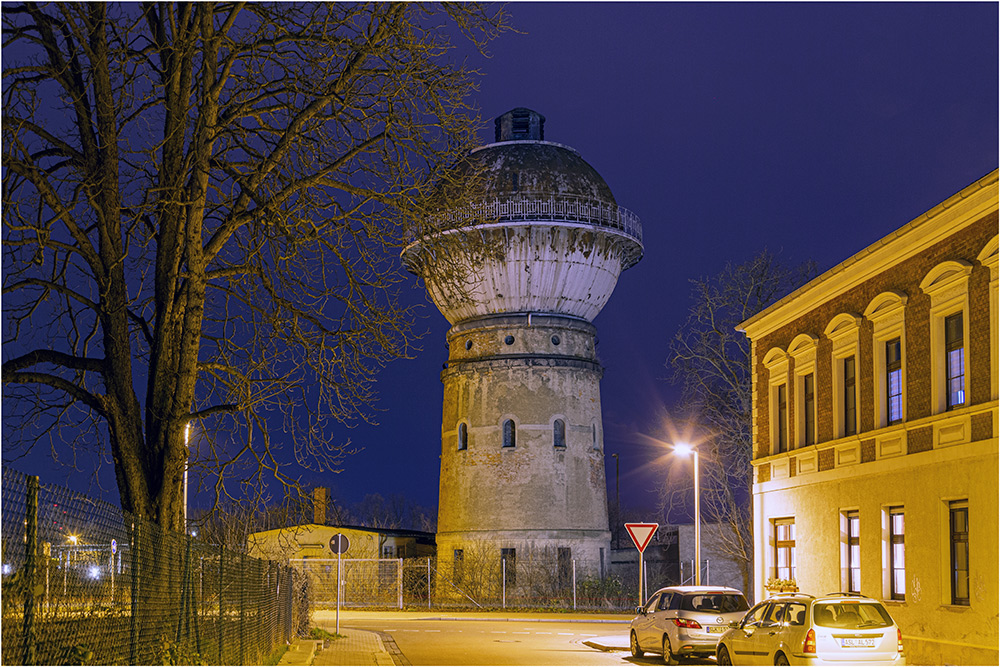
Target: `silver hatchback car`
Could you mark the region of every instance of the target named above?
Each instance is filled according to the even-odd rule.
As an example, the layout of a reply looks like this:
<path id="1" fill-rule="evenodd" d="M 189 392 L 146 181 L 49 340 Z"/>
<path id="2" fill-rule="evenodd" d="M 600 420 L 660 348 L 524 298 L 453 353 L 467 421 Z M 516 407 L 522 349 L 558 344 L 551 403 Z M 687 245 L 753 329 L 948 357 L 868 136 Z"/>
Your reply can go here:
<path id="1" fill-rule="evenodd" d="M 905 665 L 901 632 L 881 602 L 855 593 L 835 593 L 818 597 L 797 593 L 774 596 L 756 605 L 737 623 L 720 638 L 716 654 L 719 665 Z"/>
<path id="2" fill-rule="evenodd" d="M 665 664 L 674 664 L 679 657 L 705 657 L 714 655 L 719 637 L 730 628 L 730 623 L 740 620 L 749 606 L 743 594 L 737 589 L 715 586 L 674 586 L 660 589 L 651 596 L 644 605 L 636 609 L 637 616 L 630 623 L 630 647 L 633 657 L 640 657 L 646 652 L 662 654 Z"/>

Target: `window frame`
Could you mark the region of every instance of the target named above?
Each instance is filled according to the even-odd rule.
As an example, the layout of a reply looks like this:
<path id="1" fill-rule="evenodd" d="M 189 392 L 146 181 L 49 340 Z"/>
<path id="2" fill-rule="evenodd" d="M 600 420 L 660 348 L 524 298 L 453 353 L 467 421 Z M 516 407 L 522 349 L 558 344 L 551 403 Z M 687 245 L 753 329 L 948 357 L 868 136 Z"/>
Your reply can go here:
<path id="1" fill-rule="evenodd" d="M 901 423 L 906 420 L 906 348 L 905 313 L 908 295 L 900 291 L 890 290 L 877 295 L 869 304 L 864 313 L 864 317 L 872 323 L 873 372 L 876 429 Z M 890 392 L 890 373 L 888 357 L 888 344 L 895 339 L 899 339 L 899 368 L 891 371 L 899 370 L 899 419 L 891 419 L 892 396 Z"/>
<path id="2" fill-rule="evenodd" d="M 945 357 L 944 368 L 946 412 L 963 407 L 967 404 L 967 396 L 965 379 L 966 371 L 966 349 L 964 332 L 966 328 L 964 314 L 960 310 L 944 317 L 944 351 Z M 952 385 L 954 380 L 960 378 L 961 388 L 957 389 L 961 396 L 961 401 L 953 401 L 953 394 Z M 957 321 L 960 330 L 957 337 L 951 337 L 949 331 L 949 323 Z M 959 362 L 960 370 L 954 373 L 952 352 L 959 352 Z"/>
<path id="3" fill-rule="evenodd" d="M 773 543 L 772 556 L 773 560 L 772 567 L 773 576 L 779 579 L 796 580 L 795 551 L 795 521 L 793 517 L 772 518 Z M 789 527 L 789 539 L 779 539 L 780 527 Z M 787 555 L 786 566 L 779 566 L 781 560 L 780 555 L 784 550 Z M 782 576 L 784 574 L 789 576 Z"/>
<path id="4" fill-rule="evenodd" d="M 790 439 L 789 445 L 798 448 L 809 446 L 818 443 L 817 406 L 817 393 L 818 389 L 816 369 L 816 355 L 819 339 L 811 334 L 799 334 L 790 342 L 788 354 L 794 361 L 794 405 L 795 428 L 794 438 Z M 810 382 L 812 386 L 811 395 L 807 388 Z"/>
<path id="5" fill-rule="evenodd" d="M 466 422 L 460 421 L 456 429 L 457 447 L 457 451 L 466 451 L 468 448 L 468 426 Z"/>
<path id="6" fill-rule="evenodd" d="M 887 509 L 888 547 L 888 568 L 889 572 L 888 591 L 889 599 L 897 601 L 905 601 L 906 578 L 905 559 L 905 512 L 903 506 L 892 506 Z M 901 530 L 897 533 L 894 519 L 897 515 L 902 520 Z M 902 552 L 901 563 L 897 563 L 896 547 L 898 543 Z M 901 590 L 897 588 L 897 572 L 902 574 L 902 585 Z"/>
<path id="7" fill-rule="evenodd" d="M 857 418 L 857 407 L 859 403 L 857 376 L 857 361 L 860 357 L 859 337 L 861 317 L 853 313 L 840 313 L 832 319 L 823 333 L 832 343 L 831 360 L 832 384 L 832 415 L 834 440 L 855 435 L 858 429 Z M 845 427 L 845 404 L 844 360 L 852 356 L 855 360 L 854 402 L 855 408 L 855 434 L 847 434 Z"/>
<path id="8" fill-rule="evenodd" d="M 963 382 L 964 406 L 970 403 L 971 376 L 974 366 L 969 357 L 970 346 L 969 305 L 968 283 L 973 264 L 964 260 L 949 260 L 935 266 L 920 283 L 921 290 L 930 297 L 931 303 L 929 315 L 930 333 L 931 405 L 931 414 L 940 414 L 948 411 L 948 397 L 945 337 L 945 319 L 961 311 L 963 324 L 964 370 Z"/>
<path id="9" fill-rule="evenodd" d="M 787 451 L 789 427 L 787 416 L 787 394 L 789 382 L 789 357 L 783 349 L 775 347 L 766 354 L 762 362 L 768 373 L 768 408 L 769 440 L 768 453 L 772 455 Z M 780 416 L 778 407 L 779 389 L 784 386 L 785 400 L 785 414 Z M 783 430 L 786 446 L 784 450 L 779 449 L 779 437 Z"/>
<path id="10" fill-rule="evenodd" d="M 502 434 L 501 445 L 501 449 L 515 449 L 517 438 L 517 423 L 512 417 L 504 417 L 501 422 L 501 436 Z"/>
<path id="11" fill-rule="evenodd" d="M 969 511 L 968 500 L 960 500 L 948 502 L 948 521 L 951 604 L 957 606 L 971 606 L 970 594 Z M 964 514 L 964 531 L 955 531 L 956 517 L 960 514 Z M 956 562 L 956 556 L 959 550 L 964 551 L 965 569 L 961 570 Z M 960 583 L 964 584 L 965 597 L 961 597 Z"/>
<path id="12" fill-rule="evenodd" d="M 566 433 L 566 422 L 564 418 L 558 417 L 552 420 L 553 447 L 554 449 L 565 450 L 567 446 Z"/>
<path id="13" fill-rule="evenodd" d="M 860 513 L 857 509 L 843 512 L 845 539 L 845 582 L 844 591 L 852 593 L 860 593 L 861 587 L 860 529 Z"/>

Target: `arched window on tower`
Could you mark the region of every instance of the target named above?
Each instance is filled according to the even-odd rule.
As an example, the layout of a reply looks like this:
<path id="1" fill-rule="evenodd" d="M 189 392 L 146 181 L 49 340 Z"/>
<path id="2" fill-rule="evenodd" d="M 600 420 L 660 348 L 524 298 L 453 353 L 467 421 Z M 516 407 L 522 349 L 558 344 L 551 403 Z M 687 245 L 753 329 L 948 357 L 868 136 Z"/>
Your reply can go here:
<path id="1" fill-rule="evenodd" d="M 513 448 L 516 444 L 516 428 L 513 420 L 508 419 L 503 424 L 503 448 Z"/>
<path id="2" fill-rule="evenodd" d="M 565 422 L 561 419 L 556 419 L 553 424 L 553 443 L 555 448 L 566 448 L 566 435 Z"/>
<path id="3" fill-rule="evenodd" d="M 599 449 L 598 444 L 596 424 L 592 424 L 592 447 L 595 451 Z"/>
<path id="4" fill-rule="evenodd" d="M 467 426 L 464 422 L 460 422 L 458 426 L 457 441 L 458 439 L 458 450 L 466 450 L 468 446 L 468 437 Z"/>

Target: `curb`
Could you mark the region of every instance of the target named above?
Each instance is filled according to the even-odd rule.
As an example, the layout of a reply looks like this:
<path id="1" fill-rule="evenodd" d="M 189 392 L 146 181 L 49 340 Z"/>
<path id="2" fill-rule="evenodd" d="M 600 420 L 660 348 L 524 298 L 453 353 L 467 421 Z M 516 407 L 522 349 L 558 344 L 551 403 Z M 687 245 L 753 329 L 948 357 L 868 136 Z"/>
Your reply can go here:
<path id="1" fill-rule="evenodd" d="M 467 617 L 424 617 L 414 620 L 427 621 L 465 621 L 488 622 L 509 622 L 558 623 L 596 623 L 619 624 L 627 624 L 631 622 L 631 619 L 582 619 L 576 618 L 572 619 L 550 618 L 505 618 L 485 617 L 481 618 Z"/>
<path id="2" fill-rule="evenodd" d="M 321 642 L 320 640 L 294 640 L 278 663 L 278 667 L 311 665 L 316 653 L 317 647 Z"/>

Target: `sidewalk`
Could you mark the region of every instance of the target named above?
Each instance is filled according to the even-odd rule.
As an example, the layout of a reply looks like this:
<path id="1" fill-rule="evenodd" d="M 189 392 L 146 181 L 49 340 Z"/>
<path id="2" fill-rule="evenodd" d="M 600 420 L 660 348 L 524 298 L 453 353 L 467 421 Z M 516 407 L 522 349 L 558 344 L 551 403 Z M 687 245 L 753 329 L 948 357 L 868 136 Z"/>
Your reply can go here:
<path id="1" fill-rule="evenodd" d="M 396 662 L 380 636 L 374 632 L 341 628 L 343 638 L 328 640 L 326 649 L 323 641 L 300 639 L 295 641 L 279 662 L 279 666 L 339 665 L 392 666 L 400 663 Z M 395 649 L 394 643 L 391 648 Z"/>

